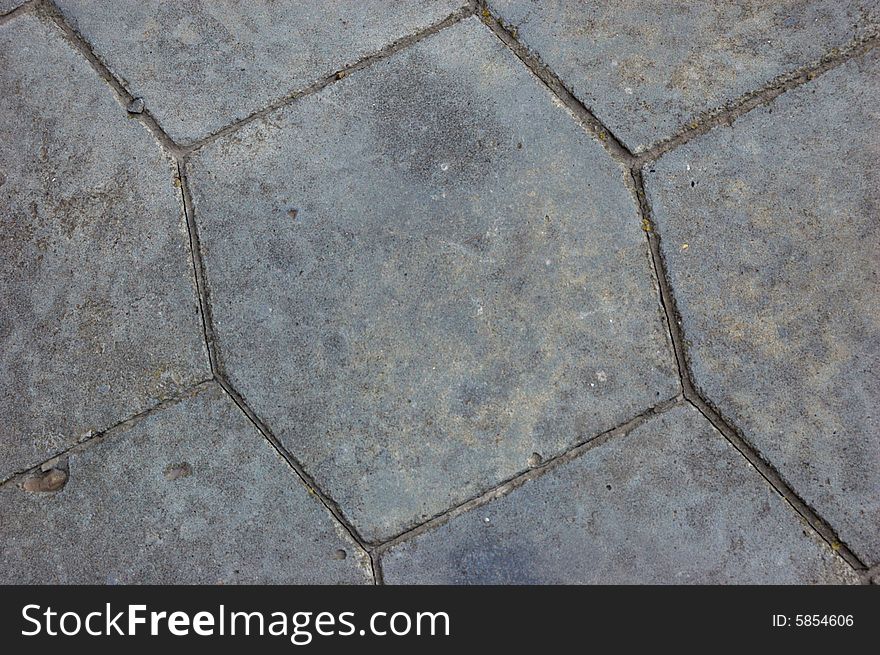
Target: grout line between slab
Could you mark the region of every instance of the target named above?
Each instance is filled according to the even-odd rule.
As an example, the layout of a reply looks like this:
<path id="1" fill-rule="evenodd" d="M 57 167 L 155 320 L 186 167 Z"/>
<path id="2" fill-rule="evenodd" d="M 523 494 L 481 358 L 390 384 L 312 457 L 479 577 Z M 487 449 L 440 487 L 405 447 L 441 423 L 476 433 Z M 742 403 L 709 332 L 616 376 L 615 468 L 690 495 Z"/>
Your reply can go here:
<path id="1" fill-rule="evenodd" d="M 207 278 L 201 251 L 198 229 L 195 220 L 192 198 L 186 171 L 186 162 L 178 159 L 177 168 L 183 208 L 186 220 L 193 271 L 197 294 L 204 341 L 212 374 L 216 377 L 220 368 L 214 332 L 212 315 L 207 284 Z"/>
<path id="2" fill-rule="evenodd" d="M 657 159 L 664 154 L 687 143 L 695 138 L 723 125 L 731 126 L 737 119 L 758 107 L 768 104 L 783 93 L 803 85 L 845 63 L 866 53 L 880 44 L 880 35 L 871 34 L 839 48 L 832 49 L 815 64 L 789 71 L 759 89 L 750 92 L 722 108 L 717 108 L 704 112 L 691 121 L 690 125 L 677 134 L 660 141 L 642 152 L 634 155 L 633 167 L 641 167 Z"/>
<path id="3" fill-rule="evenodd" d="M 385 584 L 380 554 L 374 549 L 369 552 L 369 554 L 374 584 L 381 586 Z"/>
<path id="4" fill-rule="evenodd" d="M 540 82 L 544 84 L 557 99 L 572 113 L 578 123 L 590 134 L 595 137 L 614 159 L 627 166 L 632 166 L 635 157 L 618 138 L 581 101 L 577 99 L 557 75 L 523 44 L 519 42 L 513 33 L 488 7 L 485 2 L 479 2 L 478 14 L 483 23 L 492 31 Z"/>
<path id="5" fill-rule="evenodd" d="M 536 479 L 577 458 L 589 451 L 606 443 L 616 437 L 627 434 L 645 423 L 652 418 L 686 402 L 683 397 L 679 395 L 649 408 L 619 425 L 579 443 L 567 450 L 522 473 L 513 476 L 417 525 L 398 534 L 373 547 L 372 551 L 378 558 L 386 551 L 393 547 L 440 526 L 463 514 L 507 495 L 527 482 Z"/>
<path id="6" fill-rule="evenodd" d="M 694 396 L 686 396 L 688 402 L 704 415 L 726 439 L 764 478 L 788 503 L 815 532 L 856 572 L 863 572 L 867 567 L 853 551 L 842 540 L 830 524 L 826 521 L 795 492 L 771 463 L 764 458 L 748 441 L 742 437 L 738 429 L 733 426 L 699 394 L 695 392 Z"/>
<path id="7" fill-rule="evenodd" d="M 217 382 L 255 427 L 274 448 L 296 474 L 312 495 L 317 498 L 348 533 L 352 539 L 366 554 L 370 554 L 370 548 L 354 527 L 344 516 L 337 503 L 320 489 L 314 480 L 305 470 L 300 462 L 291 454 L 263 421 L 253 411 L 242 396 L 222 374 L 217 374 L 215 378 Z"/>
<path id="8" fill-rule="evenodd" d="M 663 310 L 678 370 L 680 386 L 685 397 L 693 396 L 695 391 L 689 374 L 683 340 L 680 336 L 680 324 L 675 307 L 675 302 L 668 279 L 664 261 L 661 254 L 658 238 L 652 222 L 641 170 L 633 166 L 630 170 L 630 177 L 642 223 L 642 228 L 646 235 L 651 260 L 654 270 L 654 276 L 658 286 L 660 303 Z"/>
<path id="9" fill-rule="evenodd" d="M 121 105 L 126 108 L 135 98 L 114 75 L 93 51 L 87 41 L 75 30 L 68 23 L 58 8 L 49 0 L 36 0 L 35 6 L 38 12 L 44 16 L 60 30 L 67 41 L 80 55 L 84 57 L 101 78 L 105 80 L 112 89 Z M 136 119 L 146 127 L 169 154 L 176 157 L 183 154 L 181 148 L 168 136 L 146 107 L 141 113 L 134 114 L 129 113 L 130 117 Z"/>
<path id="10" fill-rule="evenodd" d="M 30 10 L 33 5 L 38 1 L 36 0 L 28 0 L 28 1 L 16 7 L 1 15 L 0 16 L 0 25 L 2 25 L 10 20 L 14 19 L 17 16 Z"/>

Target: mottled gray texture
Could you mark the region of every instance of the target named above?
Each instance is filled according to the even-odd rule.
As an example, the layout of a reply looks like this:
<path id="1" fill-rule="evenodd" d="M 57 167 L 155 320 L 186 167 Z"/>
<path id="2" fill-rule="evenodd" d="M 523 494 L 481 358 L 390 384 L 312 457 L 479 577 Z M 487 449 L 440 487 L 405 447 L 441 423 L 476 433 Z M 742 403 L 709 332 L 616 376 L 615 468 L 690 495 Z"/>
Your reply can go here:
<path id="1" fill-rule="evenodd" d="M 57 493 L 28 493 L 12 482 L 0 489 L 0 583 L 363 583 L 370 579 L 368 560 L 326 510 L 218 386 L 211 385 L 199 394 L 114 433 L 101 443 L 89 445 L 69 459 L 70 479 L 65 487 Z M 348 553 L 344 560 L 335 555 L 340 548 Z"/>
<path id="2" fill-rule="evenodd" d="M 533 451 L 550 457 L 679 392 L 640 221 L 624 173 L 478 19 L 469 19 L 197 152 L 190 169 L 196 219 L 199 224 L 221 358 L 234 385 L 369 540 L 390 536 L 527 468 Z"/>
<path id="3" fill-rule="evenodd" d="M 0 14 L 5 14 L 22 5 L 25 0 L 0 0 Z"/>
<path id="4" fill-rule="evenodd" d="M 870 564 L 880 560 L 880 304 L 880 110 L 880 56 L 876 53 L 850 62 L 748 114 L 729 128 L 720 128 L 667 155 L 645 176 L 688 346 L 691 365 L 698 387 L 780 471 L 799 495 L 835 528 L 845 542 Z"/>
<path id="5" fill-rule="evenodd" d="M 391 549 L 381 560 L 387 583 L 513 584 L 582 583 L 636 584 L 653 583 L 857 583 L 857 575 L 828 548 L 765 481 L 693 407 L 682 405 L 518 488 L 505 497 L 454 518 L 450 522 Z"/>
<path id="6" fill-rule="evenodd" d="M 88 63 L 65 43 L 60 31 L 25 13 L 0 27 L 0 309 L 0 478 L 38 463 L 92 431 L 100 431 L 209 376 L 180 193 L 174 185 L 176 166 L 138 122 L 132 121 Z"/>
<path id="7" fill-rule="evenodd" d="M 57 4 L 76 30 L 82 34 L 105 64 L 120 78 L 132 94 L 144 98 L 146 105 L 173 140 L 188 142 L 203 137 L 394 42 L 440 21 L 466 3 L 461 0 L 397 0 L 390 2 L 283 0 L 248 2 L 237 0 L 119 0 L 99 2 L 92 0 L 58 0 Z"/>
<path id="8" fill-rule="evenodd" d="M 575 0 L 491 0 L 489 4 L 516 33 L 518 38 L 541 57 L 591 110 L 632 150 L 642 150 L 657 141 L 673 135 L 701 113 L 718 108 L 792 70 L 815 62 L 831 50 L 877 30 L 880 14 L 878 0 L 738 0 L 719 2 L 699 2 L 691 0 L 617 0 L 613 2 Z"/>

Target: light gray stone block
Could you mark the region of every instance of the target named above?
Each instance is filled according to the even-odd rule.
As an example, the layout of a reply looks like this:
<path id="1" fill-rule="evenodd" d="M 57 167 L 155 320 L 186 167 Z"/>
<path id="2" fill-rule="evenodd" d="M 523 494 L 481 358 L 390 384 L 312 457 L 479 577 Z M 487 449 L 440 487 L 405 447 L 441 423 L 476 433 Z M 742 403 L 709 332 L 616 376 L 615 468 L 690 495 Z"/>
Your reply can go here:
<path id="1" fill-rule="evenodd" d="M 200 230 L 221 359 L 233 384 L 369 540 L 387 538 L 527 468 L 533 452 L 551 457 L 677 394 L 679 389 L 644 236 L 625 170 L 614 162 L 482 23 L 470 18 L 196 152 L 189 169 L 196 219 Z"/>
<path id="2" fill-rule="evenodd" d="M 197 394 L 110 434 L 103 442 L 83 446 L 69 458 L 69 481 L 60 491 L 45 493 L 25 491 L 17 480 L 0 487 L 0 512 L 4 518 L 0 536 L 0 583 L 168 584 L 269 583 L 362 583 L 370 581 L 369 560 L 276 452 L 218 386 L 212 384 Z"/>
<path id="3" fill-rule="evenodd" d="M 430 27 L 466 4 L 463 0 L 397 0 L 393 2 L 371 2 L 288 0 L 241 2 L 237 0 L 176 0 L 116 0 L 107 3 L 90 0 L 58 0 L 57 5 L 76 30 L 90 43 L 99 57 L 119 77 L 133 95 L 144 99 L 145 104 L 172 139 L 185 143 L 201 138 L 406 36 Z"/>
<path id="4" fill-rule="evenodd" d="M 698 114 L 719 108 L 789 72 L 814 62 L 838 47 L 877 31 L 880 15 L 877 0 L 814 0 L 697 2 L 690 0 L 585 0 L 490 0 L 491 7 L 527 47 L 534 51 L 605 124 L 633 151 L 640 151 L 686 127 Z"/>
<path id="5" fill-rule="evenodd" d="M 502 498 L 472 510 L 391 549 L 381 560 L 386 583 L 512 584 L 783 583 L 858 583 L 858 578 L 763 479 L 694 408 L 685 405 L 673 409 L 518 488 Z"/>
<path id="6" fill-rule="evenodd" d="M 0 479 L 41 462 L 91 432 L 101 431 L 209 376 L 180 191 L 174 184 L 177 168 L 141 124 L 129 118 L 108 87 L 81 56 L 68 45 L 58 29 L 26 13 L 0 26 L 0 313 Z"/>
<path id="7" fill-rule="evenodd" d="M 684 330 L 695 381 L 706 397 L 773 463 L 798 494 L 839 532 L 842 539 L 869 564 L 880 559 L 880 316 L 880 175 L 876 164 L 880 158 L 880 56 L 876 52 L 846 64 L 744 116 L 730 128 L 720 128 L 666 155 L 646 173 L 647 187 Z"/>

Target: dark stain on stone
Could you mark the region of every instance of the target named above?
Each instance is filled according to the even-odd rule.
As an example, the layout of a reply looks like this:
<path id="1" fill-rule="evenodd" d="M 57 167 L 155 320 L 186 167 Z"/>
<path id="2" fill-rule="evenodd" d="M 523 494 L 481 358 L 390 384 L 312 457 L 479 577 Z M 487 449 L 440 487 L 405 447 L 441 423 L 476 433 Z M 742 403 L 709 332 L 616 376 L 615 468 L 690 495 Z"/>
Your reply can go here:
<path id="1" fill-rule="evenodd" d="M 477 414 L 490 400 L 490 390 L 484 385 L 471 382 L 464 382 L 459 387 L 457 396 L 460 404 L 459 414 L 466 418 L 474 418 Z"/>
<path id="2" fill-rule="evenodd" d="M 288 215 L 291 219 L 295 220 L 297 219 L 298 211 L 296 208 L 292 208 L 287 211 Z"/>
<path id="3" fill-rule="evenodd" d="M 322 339 L 324 353 L 328 360 L 337 365 L 346 365 L 348 361 L 348 344 L 344 336 L 336 331 L 325 335 Z"/>
<path id="4" fill-rule="evenodd" d="M 474 86 L 419 53 L 410 53 L 407 62 L 407 73 L 400 76 L 388 76 L 373 89 L 374 101 L 365 104 L 372 107 L 375 127 L 384 157 L 400 166 L 404 173 L 419 182 L 452 187 L 456 185 L 478 183 L 491 173 L 496 164 L 500 148 L 515 147 L 507 127 L 490 112 L 476 111 L 476 107 L 492 107 L 482 98 L 476 98 Z"/>
<path id="5" fill-rule="evenodd" d="M 165 479 L 171 481 L 190 476 L 192 472 L 192 468 L 190 464 L 186 462 L 180 462 L 182 463 L 170 464 L 165 468 L 164 473 Z"/>
<path id="6" fill-rule="evenodd" d="M 533 544 L 518 544 L 512 547 L 508 544 L 504 534 L 481 532 L 475 536 L 465 539 L 447 564 L 446 570 L 450 572 L 447 583 L 510 584 L 535 584 L 540 581 L 539 568 L 542 558 Z"/>
<path id="7" fill-rule="evenodd" d="M 469 248 L 479 253 L 487 253 L 490 249 L 491 243 L 488 235 L 484 233 L 477 233 L 462 241 L 462 246 Z"/>
<path id="8" fill-rule="evenodd" d="M 24 480 L 21 486 L 23 490 L 33 493 L 51 493 L 59 491 L 66 485 L 69 478 L 68 473 L 62 469 L 53 468 L 31 476 Z"/>

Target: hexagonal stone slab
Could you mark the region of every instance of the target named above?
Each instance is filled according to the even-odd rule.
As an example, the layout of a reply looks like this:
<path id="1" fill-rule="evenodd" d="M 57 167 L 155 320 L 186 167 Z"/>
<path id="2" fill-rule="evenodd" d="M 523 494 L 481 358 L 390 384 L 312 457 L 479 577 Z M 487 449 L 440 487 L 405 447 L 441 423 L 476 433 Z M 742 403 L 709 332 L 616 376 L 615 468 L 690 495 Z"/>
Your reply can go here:
<path id="1" fill-rule="evenodd" d="M 27 479 L 9 482 L 0 491 L 0 511 L 5 519 L 0 541 L 1 583 L 177 583 L 362 583 L 370 581 L 368 558 L 219 387 L 210 383 L 195 395 L 110 434 L 102 442 L 81 445 L 69 459 L 69 481 L 59 492 L 26 492 Z"/>
<path id="2" fill-rule="evenodd" d="M 404 37 L 430 27 L 466 4 L 463 0 L 398 0 L 393 3 L 368 3 L 341 1 L 278 0 L 254 3 L 231 0 L 197 1 L 127 0 L 100 4 L 89 0 L 61 0 L 56 3 L 73 26 L 91 44 L 99 58 L 120 78 L 132 94 L 141 98 L 168 134 L 178 142 L 190 142 L 205 136 Z"/>
<path id="3" fill-rule="evenodd" d="M 870 564 L 880 559 L 880 322 L 880 173 L 880 119 L 875 100 L 880 90 L 880 56 L 876 53 L 854 60 L 746 115 L 730 128 L 719 129 L 663 157 L 647 174 L 647 186 L 682 320 L 694 377 L 703 392 L 773 464 L 804 499 L 837 529 L 843 540 Z"/>
<path id="4" fill-rule="evenodd" d="M 694 2 L 687 0 L 620 0 L 613 2 L 574 0 L 490 0 L 491 8 L 569 87 L 632 151 L 641 151 L 658 141 L 672 136 L 703 112 L 720 108 L 785 73 L 816 62 L 828 52 L 875 31 L 880 21 L 876 0 L 817 0 Z"/>
<path id="5" fill-rule="evenodd" d="M 4 54 L 0 75 L 0 284 L 0 416 L 4 427 L 0 440 L 0 479 L 45 460 L 89 432 L 103 430 L 209 376 L 180 191 L 174 185 L 176 167 L 139 123 L 129 119 L 106 84 L 64 40 L 59 30 L 26 13 L 0 26 L 0 49 Z"/>
<path id="6" fill-rule="evenodd" d="M 387 583 L 567 584 L 590 583 L 622 584 L 669 583 L 858 583 L 857 575 L 821 541 L 749 463 L 690 405 L 679 406 L 516 489 L 507 496 L 459 516 L 388 551 L 381 561 Z"/>
<path id="7" fill-rule="evenodd" d="M 200 151 L 190 165 L 195 212 L 200 227 L 221 358 L 234 385 L 369 540 L 388 537 L 525 469 L 533 451 L 547 457 L 608 429 L 679 392 L 644 238 L 625 174 L 478 19 L 470 19 Z"/>

